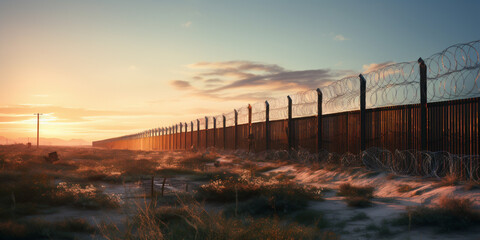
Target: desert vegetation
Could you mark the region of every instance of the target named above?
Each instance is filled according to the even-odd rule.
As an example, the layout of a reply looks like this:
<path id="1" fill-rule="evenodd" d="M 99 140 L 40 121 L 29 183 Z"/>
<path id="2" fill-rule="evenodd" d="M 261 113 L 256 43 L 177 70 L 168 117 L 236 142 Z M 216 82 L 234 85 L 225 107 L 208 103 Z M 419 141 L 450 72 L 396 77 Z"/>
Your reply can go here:
<path id="1" fill-rule="evenodd" d="M 0 239 L 177 239 L 325 239 L 358 238 L 366 239 L 393 238 L 403 239 L 414 234 L 425 234 L 425 229 L 433 235 L 446 232 L 473 231 L 479 224 L 478 204 L 471 200 L 479 196 L 477 185 L 456 180 L 429 180 L 400 176 L 365 169 L 360 166 L 343 166 L 339 163 L 317 161 L 312 155 L 302 159 L 307 153 L 288 154 L 232 152 L 217 152 L 214 148 L 204 152 L 187 151 L 155 152 L 97 149 L 93 148 L 45 147 L 35 150 L 22 145 L 0 146 Z M 454 187 L 467 194 L 468 198 L 432 198 L 432 192 Z M 392 207 L 407 197 L 415 200 L 402 210 L 396 210 Z M 56 150 L 59 157 L 58 161 L 46 161 L 45 156 Z M 423 200 L 427 195 L 435 201 L 427 203 Z"/>

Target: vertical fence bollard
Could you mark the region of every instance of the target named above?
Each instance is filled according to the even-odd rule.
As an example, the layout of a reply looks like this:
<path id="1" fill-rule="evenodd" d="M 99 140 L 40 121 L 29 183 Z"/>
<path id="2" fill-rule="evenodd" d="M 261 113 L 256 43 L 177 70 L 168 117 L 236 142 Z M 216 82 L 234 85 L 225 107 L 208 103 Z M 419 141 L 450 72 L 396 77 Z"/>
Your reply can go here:
<path id="1" fill-rule="evenodd" d="M 185 123 L 185 131 L 184 136 L 185 134 L 184 139 L 184 148 L 186 151 L 187 147 L 187 136 L 188 126 L 186 122 Z"/>
<path id="2" fill-rule="evenodd" d="M 213 117 L 213 147 L 216 147 L 216 117 Z"/>
<path id="3" fill-rule="evenodd" d="M 317 154 L 322 148 L 322 126 L 323 128 L 322 121 L 322 107 L 323 95 L 320 89 L 318 88 L 316 89 L 317 93 L 317 117 Z"/>
<path id="4" fill-rule="evenodd" d="M 265 101 L 266 112 L 265 131 L 265 132 L 266 150 L 270 150 L 270 126 L 269 113 L 270 109 L 268 101 Z"/>
<path id="5" fill-rule="evenodd" d="M 201 141 L 200 134 L 200 122 L 198 118 L 197 120 L 197 149 L 200 149 L 200 144 L 201 146 L 200 139 Z"/>
<path id="6" fill-rule="evenodd" d="M 209 148 L 208 147 L 208 118 L 209 117 L 205 116 L 205 149 Z"/>
<path id="7" fill-rule="evenodd" d="M 234 121 L 235 125 L 234 130 L 234 148 L 236 151 L 238 143 L 237 137 L 238 135 L 238 113 L 236 109 L 234 109 L 234 114 L 235 118 Z"/>
<path id="8" fill-rule="evenodd" d="M 294 133 L 292 115 L 292 100 L 290 96 L 287 96 L 288 102 L 288 141 L 288 150 L 289 152 L 294 149 Z"/>
<path id="9" fill-rule="evenodd" d="M 226 148 L 226 119 L 225 115 L 222 115 L 223 119 L 223 145 L 225 151 Z"/>
<path id="10" fill-rule="evenodd" d="M 428 150 L 427 128 L 427 74 L 427 67 L 423 59 L 419 58 L 418 60 L 420 73 L 420 81 L 421 113 L 421 150 Z"/>
<path id="11" fill-rule="evenodd" d="M 360 150 L 363 151 L 366 149 L 366 81 L 362 74 L 359 75 L 360 81 L 360 118 L 361 142 L 361 146 Z"/>
<path id="12" fill-rule="evenodd" d="M 248 105 L 248 146 L 248 151 L 251 152 L 254 143 L 253 141 L 254 139 L 252 131 L 252 107 L 249 103 Z"/>
<path id="13" fill-rule="evenodd" d="M 181 123 L 179 123 L 180 128 L 179 141 L 179 148 L 177 149 L 182 149 L 182 138 L 183 128 L 183 124 Z"/>
<path id="14" fill-rule="evenodd" d="M 162 147 L 165 152 L 166 148 L 166 129 L 164 126 L 162 129 L 162 136 L 163 134 L 162 139 Z"/>
<path id="15" fill-rule="evenodd" d="M 191 121 L 191 144 L 190 148 L 194 147 L 193 146 L 193 132 L 194 130 L 193 125 L 193 121 Z"/>

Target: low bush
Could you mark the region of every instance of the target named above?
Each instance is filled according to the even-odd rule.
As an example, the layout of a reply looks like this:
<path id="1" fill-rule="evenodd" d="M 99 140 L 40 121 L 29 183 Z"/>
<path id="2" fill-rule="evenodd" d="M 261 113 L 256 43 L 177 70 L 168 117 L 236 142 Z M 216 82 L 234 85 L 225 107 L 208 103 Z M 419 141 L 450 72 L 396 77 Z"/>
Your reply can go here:
<path id="1" fill-rule="evenodd" d="M 321 231 L 317 228 L 313 226 L 306 226 L 293 223 L 286 223 L 278 218 L 273 217 L 263 218 L 254 218 L 250 217 L 242 218 L 226 217 L 221 213 L 208 213 L 200 203 L 196 202 L 191 202 L 188 204 L 183 204 L 175 207 L 171 206 L 158 207 L 154 206 L 148 206 L 141 210 L 127 229 L 126 233 L 114 228 L 102 228 L 102 233 L 105 238 L 110 239 L 234 239 L 339 239 L 334 233 Z"/>
<path id="2" fill-rule="evenodd" d="M 337 193 L 337 195 L 346 197 L 345 198 L 346 203 L 347 201 L 348 206 L 355 207 L 367 207 L 371 205 L 371 199 L 373 198 L 373 194 L 374 188 L 372 187 L 360 187 L 352 186 L 352 185 L 348 183 L 344 183 L 339 186 L 339 190 Z"/>
<path id="3" fill-rule="evenodd" d="M 452 198 L 442 198 L 437 205 L 431 207 L 423 206 L 408 208 L 407 212 L 393 221 L 395 223 L 399 225 L 408 225 L 414 228 L 427 226 L 434 227 L 443 232 L 462 230 L 480 224 L 480 213 L 472 208 L 472 204 L 470 200 L 466 199 Z"/>
<path id="4" fill-rule="evenodd" d="M 267 178 L 259 177 L 250 177 L 246 175 L 243 175 L 238 178 L 231 177 L 224 180 L 220 179 L 214 180 L 207 184 L 200 186 L 197 197 L 211 201 L 224 202 L 229 202 L 246 200 L 253 197 L 260 196 L 264 196 L 268 198 L 273 198 L 280 201 L 285 200 L 303 199 L 306 200 L 322 200 L 322 189 L 316 187 L 299 185 L 288 179 Z"/>

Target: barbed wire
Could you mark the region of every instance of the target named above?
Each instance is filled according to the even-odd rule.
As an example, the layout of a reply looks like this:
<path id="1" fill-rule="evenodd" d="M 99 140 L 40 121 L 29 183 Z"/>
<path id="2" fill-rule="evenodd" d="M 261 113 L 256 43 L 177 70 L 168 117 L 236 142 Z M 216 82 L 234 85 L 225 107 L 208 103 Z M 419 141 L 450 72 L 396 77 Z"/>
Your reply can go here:
<path id="1" fill-rule="evenodd" d="M 459 155 L 453 154 L 443 151 L 436 152 L 413 150 L 399 150 L 391 151 L 382 148 L 372 147 L 358 154 L 354 154 L 349 152 L 341 154 L 330 152 L 324 149 L 320 150 L 319 153 L 311 153 L 305 149 L 293 150 L 289 152 L 285 150 L 277 150 L 272 152 L 273 159 L 281 159 L 287 156 L 300 162 L 308 163 L 321 162 L 336 165 L 340 165 L 343 167 L 364 167 L 373 171 L 382 171 L 391 172 L 398 175 L 404 175 L 441 178 L 448 176 L 456 179 L 480 183 L 480 156 L 474 155 Z"/>
<path id="2" fill-rule="evenodd" d="M 457 44 L 449 47 L 444 50 L 429 57 L 424 60 L 428 70 L 427 79 L 427 98 L 428 102 L 434 102 L 467 98 L 480 96 L 480 85 L 479 81 L 480 73 L 480 59 L 479 55 L 480 45 L 480 40 L 462 44 Z M 419 78 L 419 69 L 417 61 L 412 61 L 387 65 L 380 69 L 363 74 L 367 82 L 367 97 L 366 102 L 367 108 L 411 104 L 420 103 Z M 350 76 L 335 82 L 321 89 L 324 95 L 324 111 L 327 113 L 341 112 L 359 109 L 359 97 L 360 89 L 359 78 L 356 76 Z"/>

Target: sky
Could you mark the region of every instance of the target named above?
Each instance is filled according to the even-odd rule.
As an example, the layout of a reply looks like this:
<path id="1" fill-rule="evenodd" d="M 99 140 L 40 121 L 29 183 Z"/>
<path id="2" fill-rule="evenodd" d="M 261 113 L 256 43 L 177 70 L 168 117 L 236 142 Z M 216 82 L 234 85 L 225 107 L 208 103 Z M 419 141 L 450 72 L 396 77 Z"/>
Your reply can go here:
<path id="1" fill-rule="evenodd" d="M 451 45 L 480 39 L 479 1 L 468 0 L 450 1 L 372 1 L 292 1 L 274 0 L 252 1 L 191 0 L 161 1 L 84 0 L 80 1 L 54 0 L 0 0 L 0 136 L 11 138 L 36 137 L 36 112 L 43 113 L 40 120 L 41 136 L 50 138 L 96 140 L 130 134 L 151 128 L 167 126 L 207 116 L 230 112 L 237 108 L 266 99 L 324 86 L 349 75 L 356 75 L 386 63 L 411 61 L 437 53 Z"/>

